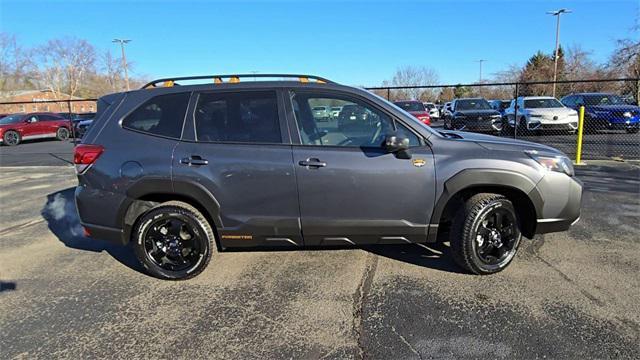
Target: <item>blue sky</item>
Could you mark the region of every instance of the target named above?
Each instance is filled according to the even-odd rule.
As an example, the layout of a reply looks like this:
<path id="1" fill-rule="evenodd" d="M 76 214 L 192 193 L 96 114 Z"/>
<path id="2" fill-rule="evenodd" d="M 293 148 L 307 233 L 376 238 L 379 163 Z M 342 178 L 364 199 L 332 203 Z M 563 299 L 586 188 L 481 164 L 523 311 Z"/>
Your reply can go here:
<path id="1" fill-rule="evenodd" d="M 73 36 L 86 39 L 103 51 L 110 49 L 118 56 L 120 50 L 110 41 L 116 37 L 133 39 L 127 48 L 127 57 L 135 63 L 135 73 L 151 77 L 221 73 L 282 72 L 315 74 L 351 85 L 378 85 L 385 79 L 390 79 L 396 68 L 403 65 L 424 65 L 436 69 L 442 83 L 463 83 L 476 81 L 478 77 L 478 58 L 487 59 L 482 68 L 486 77 L 513 64 L 523 64 L 537 49 L 552 53 L 555 39 L 555 19 L 545 11 L 566 7 L 574 12 L 562 17 L 561 42 L 565 47 L 576 43 L 592 53 L 595 61 L 604 62 L 614 49 L 616 39 L 630 36 L 632 26 L 638 21 L 639 1 L 389 1 L 261 2 L 167 1 L 58 1 L 0 0 L 0 29 L 18 36 L 19 43 L 29 46 L 40 44 L 51 38 Z"/>

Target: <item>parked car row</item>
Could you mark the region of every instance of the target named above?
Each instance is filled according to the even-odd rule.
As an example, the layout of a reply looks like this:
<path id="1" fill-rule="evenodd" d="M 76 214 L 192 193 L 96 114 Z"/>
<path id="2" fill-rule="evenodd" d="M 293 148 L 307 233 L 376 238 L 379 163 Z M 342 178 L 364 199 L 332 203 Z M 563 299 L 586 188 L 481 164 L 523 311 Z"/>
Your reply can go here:
<path id="1" fill-rule="evenodd" d="M 637 133 L 640 128 L 640 107 L 628 104 L 623 98 L 615 94 L 599 93 L 582 93 L 568 95 L 559 100 L 553 97 L 543 96 L 524 96 L 511 100 L 494 100 L 488 101 L 482 98 L 464 98 L 456 99 L 443 105 L 440 115 L 443 119 L 445 129 L 490 132 L 497 134 L 508 132 L 517 132 L 522 135 L 538 133 L 549 130 L 575 133 L 578 129 L 579 120 L 578 111 L 581 106 L 585 106 L 584 131 L 589 132 L 600 130 L 624 130 L 630 133 Z"/>
<path id="2" fill-rule="evenodd" d="M 78 138 L 82 137 L 92 122 L 96 113 L 78 114 L 63 114 L 47 112 L 34 112 L 30 113 L 17 113 L 4 116 L 0 118 L 0 145 L 14 146 L 19 144 L 26 140 L 50 138 L 65 141 L 74 136 Z"/>

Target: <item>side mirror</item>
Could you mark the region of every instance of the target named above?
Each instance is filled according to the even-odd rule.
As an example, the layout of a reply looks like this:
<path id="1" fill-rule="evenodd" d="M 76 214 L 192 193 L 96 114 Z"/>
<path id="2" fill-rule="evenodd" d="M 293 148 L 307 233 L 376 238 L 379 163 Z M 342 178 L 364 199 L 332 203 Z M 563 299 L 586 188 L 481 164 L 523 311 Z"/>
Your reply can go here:
<path id="1" fill-rule="evenodd" d="M 394 134 L 386 136 L 384 146 L 385 150 L 391 153 L 406 152 L 409 148 L 410 141 L 409 138 L 400 135 Z"/>

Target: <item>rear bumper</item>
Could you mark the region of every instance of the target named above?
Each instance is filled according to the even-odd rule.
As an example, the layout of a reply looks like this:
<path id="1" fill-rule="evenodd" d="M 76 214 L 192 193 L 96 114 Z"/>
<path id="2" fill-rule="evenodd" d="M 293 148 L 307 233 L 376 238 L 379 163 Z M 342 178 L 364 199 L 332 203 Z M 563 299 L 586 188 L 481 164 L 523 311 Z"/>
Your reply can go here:
<path id="1" fill-rule="evenodd" d="M 119 195 L 107 192 L 100 191 L 88 188 L 82 185 L 78 185 L 75 190 L 75 199 L 76 207 L 81 225 L 89 232 L 89 236 L 94 239 L 104 240 L 119 244 L 126 244 L 126 237 L 122 228 L 120 228 L 118 222 L 119 214 L 118 210 L 121 206 L 123 202 L 123 197 Z"/>
<path id="2" fill-rule="evenodd" d="M 93 239 L 103 240 L 121 245 L 126 245 L 126 243 L 123 230 L 121 229 L 102 226 L 100 225 L 84 223 L 81 222 L 81 226 L 89 233 L 89 237 Z"/>
<path id="3" fill-rule="evenodd" d="M 544 203 L 542 207 L 542 213 L 537 220 L 536 229 L 537 234 L 565 231 L 578 221 L 580 217 L 583 185 L 581 181 L 574 177 L 569 177 L 563 174 L 557 173 L 548 173 L 540 182 L 537 187 L 539 192 L 544 199 Z"/>

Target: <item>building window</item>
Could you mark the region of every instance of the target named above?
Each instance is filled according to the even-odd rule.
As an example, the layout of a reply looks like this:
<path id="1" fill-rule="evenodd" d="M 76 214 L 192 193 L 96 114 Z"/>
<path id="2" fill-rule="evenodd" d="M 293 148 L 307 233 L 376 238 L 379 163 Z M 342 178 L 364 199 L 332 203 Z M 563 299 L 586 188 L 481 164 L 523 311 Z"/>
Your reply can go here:
<path id="1" fill-rule="evenodd" d="M 33 104 L 35 105 L 32 105 L 32 110 L 33 112 L 37 112 L 37 105 Z"/>
<path id="2" fill-rule="evenodd" d="M 19 105 L 19 112 L 25 112 L 25 105 Z"/>

